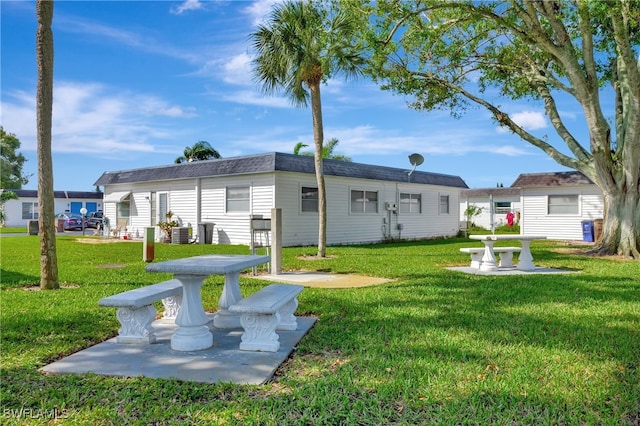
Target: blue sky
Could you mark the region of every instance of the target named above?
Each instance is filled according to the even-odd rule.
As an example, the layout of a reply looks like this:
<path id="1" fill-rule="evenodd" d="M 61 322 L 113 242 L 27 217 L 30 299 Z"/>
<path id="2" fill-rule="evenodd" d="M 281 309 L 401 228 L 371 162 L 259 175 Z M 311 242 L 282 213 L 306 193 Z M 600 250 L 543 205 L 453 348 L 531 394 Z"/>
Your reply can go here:
<path id="1" fill-rule="evenodd" d="M 170 164 L 189 146 L 200 140 L 206 140 L 225 157 L 276 151 L 291 152 L 298 141 L 312 145 L 311 110 L 293 107 L 285 97 L 264 97 L 252 77 L 249 34 L 266 18 L 274 1 L 60 1 L 55 2 L 53 28 L 55 49 L 53 135 L 54 187 L 58 190 L 94 190 L 93 184 L 103 172 Z M 448 111 L 422 112 L 408 109 L 405 98 L 381 90 L 368 79 L 346 82 L 337 77 L 322 87 L 325 139 L 338 138 L 337 152 L 350 156 L 355 162 L 411 169 L 407 156 L 419 152 L 426 160 L 417 170 L 461 176 L 470 188 L 495 187 L 498 182 L 509 187 L 519 174 L 567 170 L 536 148 L 496 126 L 484 109 L 470 109 L 459 119 L 452 118 Z M 35 2 L 0 0 L 1 38 L 1 123 L 6 131 L 17 135 L 27 161 L 23 172 L 33 175 L 25 189 L 37 189 L 35 90 L 37 78 L 35 59 Z M 494 99 L 523 126 L 556 146 L 560 142 L 539 104 Z M 580 129 L 582 112 L 577 104 L 559 105 L 569 125 Z M 581 141 L 586 140 L 586 132 L 578 129 L 574 134 Z"/>

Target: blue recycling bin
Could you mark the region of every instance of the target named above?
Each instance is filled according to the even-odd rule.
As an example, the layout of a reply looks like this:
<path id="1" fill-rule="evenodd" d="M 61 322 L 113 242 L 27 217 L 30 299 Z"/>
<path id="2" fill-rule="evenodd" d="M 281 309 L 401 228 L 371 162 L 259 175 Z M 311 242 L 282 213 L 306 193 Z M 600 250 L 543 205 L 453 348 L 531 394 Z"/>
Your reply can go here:
<path id="1" fill-rule="evenodd" d="M 582 221 L 581 223 L 582 225 L 583 241 L 586 242 L 594 242 L 594 222 L 592 221 Z"/>

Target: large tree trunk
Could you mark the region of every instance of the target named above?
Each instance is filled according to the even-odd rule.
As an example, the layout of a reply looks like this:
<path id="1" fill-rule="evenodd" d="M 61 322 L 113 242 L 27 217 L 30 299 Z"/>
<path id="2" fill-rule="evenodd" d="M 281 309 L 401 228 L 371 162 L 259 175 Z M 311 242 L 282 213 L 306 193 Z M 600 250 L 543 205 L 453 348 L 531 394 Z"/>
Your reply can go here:
<path id="1" fill-rule="evenodd" d="M 604 211 L 604 215 L 603 228 L 601 237 L 597 242 L 593 252 L 602 255 L 607 255 L 616 254 L 637 259 L 640 259 L 640 198 L 637 193 L 632 191 L 622 192 L 614 188 L 614 190 L 608 191 L 603 191 Z"/>
<path id="2" fill-rule="evenodd" d="M 38 74 L 38 79 L 36 100 L 37 106 L 37 141 L 38 171 L 39 232 L 40 242 L 40 262 L 41 270 L 40 285 L 41 289 L 58 289 L 59 285 L 56 246 L 53 175 L 51 148 L 53 89 L 53 37 L 51 26 L 53 15 L 53 0 L 36 0 L 36 12 L 38 23 L 36 38 L 36 51 Z"/>
<path id="3" fill-rule="evenodd" d="M 320 80 L 319 82 L 310 85 L 312 112 L 313 121 L 314 143 L 315 148 L 314 155 L 315 170 L 318 188 L 318 212 L 319 218 L 318 241 L 318 250 L 317 257 L 326 257 L 326 192 L 323 169 L 323 127 L 321 103 L 320 88 Z"/>

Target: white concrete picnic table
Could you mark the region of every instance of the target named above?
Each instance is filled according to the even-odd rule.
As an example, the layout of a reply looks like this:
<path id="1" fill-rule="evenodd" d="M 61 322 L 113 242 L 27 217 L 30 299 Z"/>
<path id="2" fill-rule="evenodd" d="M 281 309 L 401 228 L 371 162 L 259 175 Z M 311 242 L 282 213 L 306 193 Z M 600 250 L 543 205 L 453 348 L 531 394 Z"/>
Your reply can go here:
<path id="1" fill-rule="evenodd" d="M 211 275 L 225 275 L 225 280 L 223 290 L 219 302 L 219 308 L 214 319 L 214 326 L 218 328 L 240 328 L 240 315 L 229 312 L 228 307 L 233 305 L 242 299 L 239 283 L 239 275 L 242 270 L 271 261 L 270 256 L 258 255 L 203 255 L 149 264 L 145 267 L 148 272 L 161 272 L 174 274 L 174 278 L 180 281 L 183 287 L 182 304 L 175 322 L 179 326 L 171 339 L 171 349 L 179 351 L 191 351 L 207 349 L 213 345 L 213 337 L 207 325 L 209 321 L 203 308 L 200 290 L 204 280 Z"/>
<path id="2" fill-rule="evenodd" d="M 530 249 L 530 244 L 533 240 L 546 239 L 547 236 L 515 234 L 488 234 L 486 235 L 470 235 L 469 239 L 479 240 L 483 242 L 485 246 L 485 250 L 480 267 L 481 271 L 496 271 L 498 268 L 493 247 L 496 241 L 503 241 L 516 240 L 520 241 L 522 248 L 518 261 L 517 269 L 525 271 L 530 271 L 535 270 L 535 267 Z"/>

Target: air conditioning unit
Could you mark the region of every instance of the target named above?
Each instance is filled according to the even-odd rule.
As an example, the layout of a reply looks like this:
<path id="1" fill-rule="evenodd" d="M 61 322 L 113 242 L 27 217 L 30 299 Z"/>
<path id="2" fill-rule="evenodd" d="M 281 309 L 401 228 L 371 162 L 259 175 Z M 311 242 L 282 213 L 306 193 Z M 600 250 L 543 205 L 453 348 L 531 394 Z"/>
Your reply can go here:
<path id="1" fill-rule="evenodd" d="M 172 244 L 189 244 L 189 227 L 173 227 L 172 230 L 171 240 Z"/>

